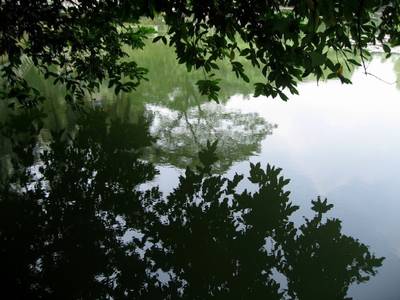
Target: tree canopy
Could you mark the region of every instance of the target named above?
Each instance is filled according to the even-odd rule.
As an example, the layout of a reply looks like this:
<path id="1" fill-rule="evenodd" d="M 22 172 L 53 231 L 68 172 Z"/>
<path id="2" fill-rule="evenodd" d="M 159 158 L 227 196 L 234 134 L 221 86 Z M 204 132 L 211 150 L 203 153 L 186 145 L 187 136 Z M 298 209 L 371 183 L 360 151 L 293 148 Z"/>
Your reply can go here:
<path id="1" fill-rule="evenodd" d="M 10 105 L 21 104 L 28 107 L 42 100 L 42 96 L 19 75 L 18 70 L 24 59 L 28 58 L 47 77 L 66 86 L 68 92 L 65 98 L 72 103 L 79 103 L 87 93 L 94 92 L 104 80 L 117 93 L 134 89 L 145 78 L 146 70 L 140 66 L 140 61 L 134 61 L 126 54 L 129 48 L 136 50 L 144 47 L 146 36 L 165 43 L 175 49 L 177 59 L 189 69 L 204 69 L 204 78 L 197 82 L 199 91 L 218 102 L 219 80 L 213 73 L 218 67 L 218 61 L 225 59 L 229 61 L 233 72 L 245 81 L 249 79 L 238 57 L 245 58 L 262 73 L 264 80 L 254 84 L 255 95 L 279 96 L 286 101 L 286 92 L 297 93 L 296 83 L 306 76 L 313 73 L 318 80 L 328 71 L 327 78 L 338 78 L 347 84 L 350 80 L 343 76 L 343 68 L 361 64 L 368 55 L 368 45 L 379 43 L 389 55 L 392 47 L 400 44 L 400 3 L 396 0 L 269 0 L 265 1 L 251 0 L 218 0 L 214 1 L 186 0 L 143 0 L 139 1 L 123 0 L 20 0 L 0 0 L 0 35 L 1 77 L 6 81 L 1 97 L 11 100 Z M 141 25 L 140 18 L 160 18 L 168 27 L 167 33 L 159 34 L 152 28 Z M 328 55 L 329 50 L 335 53 L 334 58 Z"/>

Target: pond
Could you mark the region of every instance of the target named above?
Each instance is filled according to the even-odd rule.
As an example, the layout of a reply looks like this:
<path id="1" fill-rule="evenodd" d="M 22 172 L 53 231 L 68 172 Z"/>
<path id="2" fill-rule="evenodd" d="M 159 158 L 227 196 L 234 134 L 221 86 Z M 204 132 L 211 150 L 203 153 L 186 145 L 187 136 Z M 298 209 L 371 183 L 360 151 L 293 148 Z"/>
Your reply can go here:
<path id="1" fill-rule="evenodd" d="M 368 71 L 380 77 L 366 76 L 362 70 L 357 70 L 352 77 L 353 85 L 343 85 L 339 81 L 319 82 L 308 82 L 300 85 L 300 96 L 291 96 L 287 103 L 274 99 L 268 99 L 264 97 L 253 98 L 247 94 L 238 93 L 231 96 L 224 106 L 226 110 L 246 114 L 253 114 L 264 119 L 272 130 L 261 140 L 259 149 L 246 160 L 233 162 L 228 171 L 229 175 L 249 172 L 249 162 L 269 163 L 283 168 L 285 177 L 292 178 L 289 189 L 292 193 L 292 198 L 302 208 L 309 208 L 311 199 L 318 195 L 325 197 L 334 205 L 333 215 L 342 220 L 344 231 L 366 243 L 377 253 L 386 257 L 384 264 L 377 275 L 366 284 L 351 288 L 349 294 L 356 299 L 398 299 L 400 295 L 400 288 L 398 280 L 400 276 L 400 219 L 398 215 L 400 208 L 399 192 L 400 186 L 400 117 L 400 89 L 395 83 L 399 75 L 395 62 L 375 57 L 369 64 Z M 170 178 L 176 178 L 181 171 L 173 166 L 164 166 L 156 182 L 166 189 L 173 185 Z M 307 213 L 305 209 L 299 213 L 299 218 Z M 235 149 L 240 152 L 240 146 Z"/>
<path id="2" fill-rule="evenodd" d="M 51 100 L 44 103 L 43 123 L 37 131 L 39 143 L 30 148 L 35 154 L 34 177 L 39 178 L 45 174 L 39 168 L 56 166 L 57 158 L 40 159 L 38 154 L 52 148 L 53 133 L 63 129 L 60 139 L 69 134 L 76 140 L 77 152 L 65 154 L 64 160 L 71 162 L 70 168 L 87 168 L 86 178 L 71 178 L 65 186 L 84 181 L 87 186 L 103 169 L 121 179 L 117 186 L 123 186 L 125 174 L 143 191 L 157 186 L 163 194 L 175 194 L 171 199 L 181 199 L 175 193 L 187 166 L 193 169 L 202 162 L 197 155 L 210 142 L 217 141 L 215 153 L 218 158 L 212 171 L 233 180 L 236 172 L 249 177 L 250 163 L 260 163 L 263 168 L 268 164 L 284 169 L 280 173 L 291 181 L 284 189 L 291 191 L 290 200 L 301 208 L 289 216 L 297 227 L 305 223 L 303 216 L 312 219 L 311 201 L 319 196 L 335 206 L 326 215 L 340 220 L 343 234 L 350 236 L 369 246 L 369 251 L 379 257 L 385 257 L 382 267 L 377 268 L 378 273 L 365 283 L 351 285 L 347 295 L 356 299 L 371 300 L 375 299 L 396 300 L 400 298 L 400 236 L 399 199 L 400 175 L 400 91 L 397 82 L 400 58 L 394 57 L 384 61 L 376 54 L 368 64 L 368 71 L 374 75 L 366 76 L 361 69 L 351 71 L 352 85 L 344 85 L 335 80 L 317 83 L 311 79 L 299 85 L 299 95 L 290 97 L 289 101 L 252 96 L 252 87 L 236 79 L 228 67 L 222 63 L 218 75 L 222 79 L 220 103 L 211 102 L 197 93 L 195 82 L 203 76 L 200 72 L 187 73 L 186 69 L 176 63 L 172 50 L 152 44 L 145 52 L 136 54 L 136 59 L 149 69 L 149 81 L 144 83 L 133 93 L 115 96 L 113 92 L 104 88 L 97 94 L 90 106 L 97 114 L 80 123 L 79 118 L 63 101 L 64 90 L 40 78 L 32 68 L 27 67 L 26 78 L 35 85 Z M 99 158 L 93 172 L 84 160 L 91 161 L 94 151 L 79 152 L 93 136 L 105 150 L 126 141 L 131 147 L 145 146 L 135 158 L 136 173 L 123 173 L 124 165 L 131 162 L 124 153 L 114 156 L 113 151 L 98 154 Z M 2 139 L 2 168 L 11 174 L 13 150 L 8 137 Z M 257 188 L 245 178 L 238 185 L 237 190 L 257 192 Z M 282 284 L 281 291 L 288 283 L 276 273 L 273 277 Z M 140 155 L 140 161 L 153 163 L 157 171 L 137 162 Z M 1 117 L 3 121 L 12 119 L 4 108 Z M 260 80 L 257 73 L 250 69 L 250 77 L 255 81 Z M 115 129 L 112 138 L 106 128 L 110 124 Z M 57 167 L 52 172 L 68 172 L 68 168 Z M 35 131 L 28 122 L 19 126 Z M 158 270 L 158 275 L 163 281 L 166 273 Z M 76 128 L 90 127 L 81 134 Z M 136 231 L 128 236 L 140 236 L 142 232 Z M 47 179 L 43 184 L 56 189 Z M 115 121 L 98 121 L 102 118 L 109 118 Z M 147 127 L 148 134 L 138 133 Z M 125 122 L 138 126 L 132 129 Z M 33 188 L 25 186 L 25 192 Z M 115 213 L 117 219 L 123 213 Z M 128 239 L 125 231 L 122 239 Z M 328 282 L 338 281 L 332 277 Z M 21 134 L 20 139 L 28 138 Z M 133 209 L 128 206 L 120 209 Z M 343 287 L 345 295 L 348 288 Z M 95 226 L 89 222 L 86 226 Z"/>

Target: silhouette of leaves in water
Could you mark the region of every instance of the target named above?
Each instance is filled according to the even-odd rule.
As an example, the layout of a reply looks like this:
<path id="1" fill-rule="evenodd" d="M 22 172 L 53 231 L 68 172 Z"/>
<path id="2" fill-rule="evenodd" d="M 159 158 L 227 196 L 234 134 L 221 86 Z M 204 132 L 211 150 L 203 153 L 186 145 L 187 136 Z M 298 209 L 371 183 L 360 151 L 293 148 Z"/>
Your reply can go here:
<path id="1" fill-rule="evenodd" d="M 354 282 L 363 282 L 376 273 L 383 260 L 370 253 L 369 248 L 352 237 L 341 234 L 341 220 L 322 217 L 333 206 L 318 198 L 313 203 L 314 217 L 297 228 L 289 218 L 298 208 L 289 201 L 289 192 L 284 189 L 289 181 L 280 175 L 281 169 L 269 166 L 264 171 L 259 164 L 252 165 L 248 179 L 256 188 L 254 193 L 240 188 L 245 176 L 236 174 L 232 179 L 213 174 L 212 166 L 217 160 L 215 153 L 218 142 L 210 143 L 198 154 L 201 164 L 197 169 L 187 168 L 178 185 L 167 197 L 163 197 L 158 188 L 143 184 L 153 179 L 157 172 L 151 164 L 140 159 L 142 152 L 152 141 L 149 131 L 149 125 L 144 118 L 136 125 L 107 119 L 104 113 L 96 111 L 85 116 L 75 132 L 70 133 L 71 138 L 53 132 L 53 141 L 45 147 L 37 161 L 20 172 L 17 168 L 6 184 L 1 184 L 0 205 L 0 252 L 2 293 L 17 299 L 53 298 L 58 299 L 286 299 L 345 299 L 349 285 Z M 286 277 L 288 287 L 278 284 L 276 272 Z"/>

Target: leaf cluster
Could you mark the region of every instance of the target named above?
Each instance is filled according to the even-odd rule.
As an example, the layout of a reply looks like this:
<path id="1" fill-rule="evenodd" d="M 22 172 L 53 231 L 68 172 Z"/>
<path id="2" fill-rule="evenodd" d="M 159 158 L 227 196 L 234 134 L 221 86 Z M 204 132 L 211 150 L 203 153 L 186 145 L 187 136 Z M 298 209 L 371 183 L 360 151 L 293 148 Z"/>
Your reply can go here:
<path id="1" fill-rule="evenodd" d="M 7 0 L 0 2 L 0 56 L 3 61 L 0 72 L 2 78 L 7 80 L 9 91 L 2 96 L 24 106 L 29 106 L 41 101 L 17 73 L 23 56 L 27 56 L 44 75 L 66 86 L 69 92 L 66 101 L 76 104 L 107 80 L 116 93 L 133 90 L 145 77 L 146 70 L 130 59 L 125 49 L 141 49 L 144 45 L 144 39 L 155 31 L 150 27 L 140 27 L 139 19 L 145 17 L 152 18 L 161 16 L 168 27 L 167 33 L 156 37 L 154 41 L 160 41 L 174 48 L 179 62 L 186 65 L 187 69 L 202 69 L 206 77 L 197 83 L 202 94 L 207 94 L 211 100 L 218 100 L 218 80 L 211 78 L 218 66 L 217 61 L 228 60 L 234 73 L 245 81 L 250 81 L 239 58 L 246 59 L 262 73 L 264 80 L 255 84 L 255 95 L 279 96 L 284 100 L 288 100 L 286 92 L 297 93 L 296 83 L 312 73 L 319 80 L 327 69 L 330 73 L 329 78 L 338 78 L 345 83 L 351 83 L 343 74 L 343 66 L 362 63 L 368 56 L 367 45 L 380 43 L 389 56 L 392 47 L 400 44 L 400 3 L 396 0 L 306 0 L 302 1 L 280 0 L 259 1 L 255 0 L 237 1 L 227 0 L 206 2 L 197 0 L 101 1 L 92 0 L 62 1 L 23 0 L 19 1 Z M 336 52 L 337 58 L 333 59 L 327 55 L 328 51 Z"/>
<path id="2" fill-rule="evenodd" d="M 121 299 L 271 299 L 345 299 L 350 283 L 366 281 L 382 263 L 383 258 L 376 258 L 363 243 L 342 233 L 339 220 L 321 218 L 332 206 L 318 198 L 313 204 L 314 217 L 298 227 L 289 219 L 298 207 L 291 202 L 286 188 L 289 181 L 281 175 L 282 169 L 268 165 L 264 170 L 260 164 L 251 165 L 248 179 L 254 186 L 254 191 L 240 189 L 244 176 L 236 173 L 232 178 L 214 174 L 212 167 L 218 159 L 215 154 L 218 144 L 209 142 L 199 155 L 200 165 L 196 168 L 187 168 L 173 192 L 164 197 L 157 187 L 146 185 L 157 173 L 154 167 L 141 159 L 142 149 L 152 142 L 146 119 L 136 125 L 109 119 L 104 112 L 96 111 L 83 116 L 76 131 L 69 136 L 62 132 L 52 132 L 52 141 L 35 158 L 34 150 L 38 140 L 23 139 L 23 146 L 16 138 L 15 149 L 25 149 L 13 159 L 14 173 L 0 185 L 0 260 L 1 264 L 0 279 L 5 294 L 13 294 L 16 298 Z M 286 277 L 288 282 L 287 289 L 281 287 L 274 276 L 277 271 Z M 41 128 L 38 122 L 32 129 L 32 135 Z"/>

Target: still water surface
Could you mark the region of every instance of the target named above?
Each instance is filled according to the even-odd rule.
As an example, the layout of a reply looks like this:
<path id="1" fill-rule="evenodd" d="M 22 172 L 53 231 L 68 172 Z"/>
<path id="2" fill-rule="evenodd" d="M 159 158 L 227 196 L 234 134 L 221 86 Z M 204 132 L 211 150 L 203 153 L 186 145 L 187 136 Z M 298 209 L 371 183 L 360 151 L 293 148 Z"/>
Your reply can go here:
<path id="1" fill-rule="evenodd" d="M 353 85 L 342 85 L 339 81 L 319 82 L 309 81 L 299 85 L 300 96 L 291 96 L 289 102 L 261 97 L 255 98 L 251 96 L 252 88 L 233 78 L 229 68 L 222 65 L 219 76 L 222 80 L 221 104 L 210 103 L 198 94 L 195 82 L 203 76 L 198 73 L 188 74 L 182 66 L 177 65 L 172 52 L 161 47 L 153 47 L 150 54 L 139 54 L 138 58 L 149 70 L 150 81 L 141 85 L 135 93 L 115 97 L 111 91 L 103 90 L 97 95 L 94 105 L 119 118 L 134 121 L 145 114 L 151 118 L 150 132 L 155 139 L 153 146 L 146 151 L 145 157 L 156 165 L 159 173 L 150 185 L 158 185 L 163 192 L 167 193 L 177 186 L 179 175 L 183 174 L 185 167 L 198 164 L 197 153 L 210 140 L 218 140 L 217 156 L 221 159 L 217 162 L 216 171 L 231 178 L 237 173 L 249 174 L 249 162 L 275 165 L 282 168 L 284 177 L 291 179 L 288 189 L 292 192 L 291 200 L 301 208 L 294 214 L 294 221 L 299 224 L 303 222 L 302 216 L 310 215 L 310 201 L 318 196 L 326 197 L 335 207 L 329 214 L 342 220 L 344 233 L 357 238 L 369 246 L 373 253 L 386 258 L 383 265 L 369 282 L 351 287 L 349 295 L 361 300 L 400 300 L 400 202 L 399 198 L 400 180 L 400 92 L 396 84 L 399 58 L 383 61 L 377 56 L 369 63 L 368 71 L 380 77 L 365 76 L 361 70 L 355 70 L 352 76 Z M 75 124 L 73 114 L 62 101 L 63 90 L 56 88 L 32 74 L 26 75 L 32 81 L 54 101 L 45 104 L 48 115 L 45 121 L 49 129 L 72 128 Z M 244 182 L 240 185 L 241 189 L 252 188 Z M 258 75 L 254 74 L 254 82 Z"/>
<path id="2" fill-rule="evenodd" d="M 224 105 L 225 110 L 247 114 L 255 114 L 274 126 L 271 133 L 260 142 L 261 148 L 247 159 L 252 162 L 270 163 L 283 168 L 285 177 L 291 178 L 290 187 L 292 198 L 303 210 L 298 212 L 299 222 L 302 215 L 307 215 L 311 200 L 317 195 L 328 198 L 335 206 L 332 214 L 342 220 L 344 231 L 369 245 L 374 252 L 386 257 L 384 265 L 379 271 L 378 275 L 365 284 L 353 287 L 349 294 L 356 299 L 388 299 L 394 300 L 400 298 L 400 214 L 400 91 L 394 83 L 397 79 L 393 62 L 375 58 L 369 64 L 368 71 L 380 77 L 383 81 L 371 76 L 365 76 L 362 70 L 357 70 L 352 77 L 353 85 L 342 85 L 339 81 L 319 82 L 308 82 L 300 85 L 300 95 L 291 97 L 287 103 L 278 100 L 239 94 L 232 95 Z M 177 183 L 173 181 L 181 172 L 175 166 L 160 166 L 161 173 L 156 182 L 166 191 Z M 227 172 L 232 176 L 235 172 L 246 173 L 249 169 L 249 164 L 247 160 L 240 162 L 234 162 Z"/>

